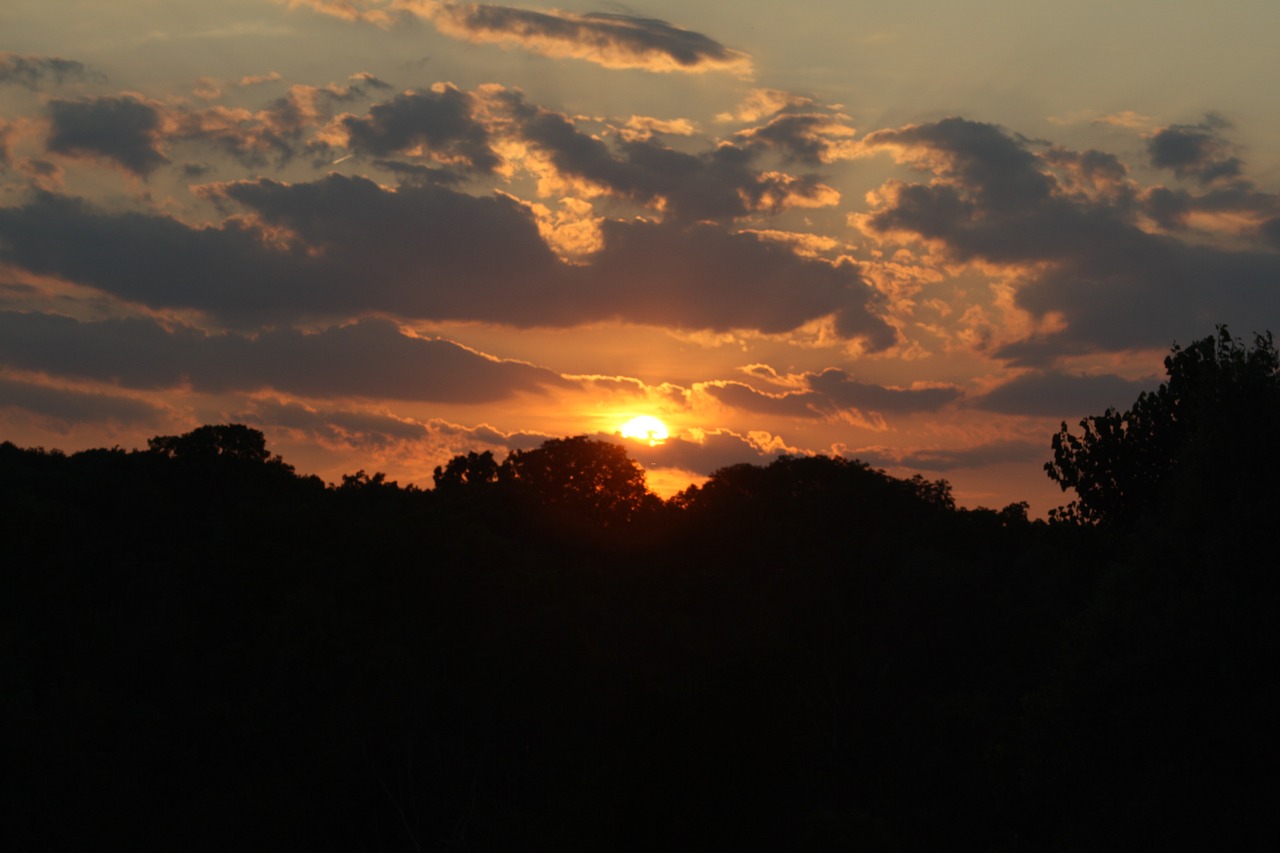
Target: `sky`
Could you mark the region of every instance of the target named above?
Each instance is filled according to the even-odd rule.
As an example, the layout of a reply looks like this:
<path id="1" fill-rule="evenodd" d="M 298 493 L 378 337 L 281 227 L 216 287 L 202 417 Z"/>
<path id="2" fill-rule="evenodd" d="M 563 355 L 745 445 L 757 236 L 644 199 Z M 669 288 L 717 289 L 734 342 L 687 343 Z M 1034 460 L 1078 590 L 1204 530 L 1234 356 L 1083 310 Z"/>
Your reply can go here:
<path id="1" fill-rule="evenodd" d="M 766 464 L 781 453 L 846 455 L 898 475 L 949 480 L 959 505 L 997 507 L 1026 500 L 1037 517 L 1069 499 L 1043 473 L 1054 431 L 1158 386 L 1169 347 L 1207 336 L 1221 323 L 1241 337 L 1280 328 L 1280 66 L 1274 47 L 1280 4 L 1259 2 L 972 0 L 578 3 L 508 6 L 404 0 L 118 0 L 4 0 L 0 31 L 0 439 L 45 448 L 144 447 L 148 437 L 233 421 L 257 427 L 285 460 L 330 482 L 361 469 L 429 488 L 432 469 L 460 452 L 536 447 L 547 439 L 581 434 L 623 442 L 664 497 L 731 463 Z M 640 414 L 660 418 L 671 434 L 660 444 L 620 437 L 621 425 Z"/>

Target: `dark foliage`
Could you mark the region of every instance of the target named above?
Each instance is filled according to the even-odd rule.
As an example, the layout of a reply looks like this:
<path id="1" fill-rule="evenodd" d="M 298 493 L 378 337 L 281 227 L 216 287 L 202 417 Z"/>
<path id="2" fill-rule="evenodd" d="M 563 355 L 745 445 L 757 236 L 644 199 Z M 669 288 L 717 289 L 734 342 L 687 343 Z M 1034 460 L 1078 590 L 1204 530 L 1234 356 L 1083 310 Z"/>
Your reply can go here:
<path id="1" fill-rule="evenodd" d="M 0 526 L 7 552 L 0 595 L 7 848 L 89 850 L 118 839 L 131 849 L 196 850 L 650 849 L 677 843 L 694 849 L 1057 850 L 1117 847 L 1260 846 L 1271 792 L 1244 779 L 1271 766 L 1263 743 L 1275 714 L 1262 687 L 1274 668 L 1276 591 L 1265 562 L 1244 552 L 1266 539 L 1276 501 L 1247 467 L 1251 447 L 1205 448 L 1230 422 L 1191 414 L 1212 390 L 1230 411 L 1261 413 L 1274 383 L 1224 390 L 1257 359 L 1226 337 L 1173 353 L 1169 386 L 1134 408 L 1169 404 L 1185 432 L 1145 509 L 1084 524 L 1029 522 L 1024 503 L 998 510 L 957 510 L 946 481 L 898 480 L 857 461 L 817 456 L 726 468 L 664 505 L 644 489 L 642 473 L 621 448 L 577 436 L 507 457 L 470 453 L 436 469 L 436 489 L 422 492 L 361 471 L 328 488 L 271 455 L 260 432 L 235 424 L 153 439 L 149 451 L 96 450 L 67 455 L 0 444 Z M 1056 441 L 1059 482 L 1123 466 L 1130 436 L 1113 449 L 1097 422 L 1078 445 Z M 1205 493 L 1235 515 L 1205 513 Z"/>

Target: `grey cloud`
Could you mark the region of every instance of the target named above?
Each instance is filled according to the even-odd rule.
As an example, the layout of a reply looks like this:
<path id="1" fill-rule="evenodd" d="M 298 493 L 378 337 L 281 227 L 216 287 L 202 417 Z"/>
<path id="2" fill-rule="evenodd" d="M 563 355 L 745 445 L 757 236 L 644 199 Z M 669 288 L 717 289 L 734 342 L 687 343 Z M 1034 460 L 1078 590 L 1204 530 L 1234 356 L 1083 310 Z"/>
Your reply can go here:
<path id="1" fill-rule="evenodd" d="M 854 451 L 848 454 L 872 465 L 884 467 L 896 467 L 935 472 L 942 472 L 960 469 L 979 468 L 1002 463 L 1019 463 L 1043 461 L 1050 456 L 1048 444 L 1018 441 L 1003 441 L 966 449 L 926 449 L 903 452 L 893 452 L 880 448 L 865 448 Z"/>
<path id="2" fill-rule="evenodd" d="M 1221 214 L 1242 214 L 1252 216 L 1266 216 L 1280 211 L 1280 200 L 1274 195 L 1239 186 L 1213 188 L 1203 194 L 1195 194 L 1185 190 L 1154 187 L 1141 195 L 1142 210 L 1164 229 L 1176 230 L 1190 227 L 1190 216 L 1196 213 Z"/>
<path id="3" fill-rule="evenodd" d="M 1201 123 L 1193 125 L 1177 124 L 1161 129 L 1147 143 L 1148 153 L 1153 167 L 1171 169 L 1178 177 L 1195 179 L 1202 183 L 1210 183 L 1221 179 L 1239 177 L 1244 163 L 1231 153 L 1230 146 L 1222 132 L 1230 128 L 1230 124 L 1217 115 L 1209 114 Z"/>
<path id="4" fill-rule="evenodd" d="M 187 385 L 202 392 L 251 391 L 266 388 L 304 396 L 356 396 L 370 398 L 457 403 L 484 403 L 507 398 L 519 392 L 539 393 L 550 387 L 568 387 L 573 383 L 550 371 L 520 362 L 494 360 L 449 341 L 405 336 L 390 322 L 370 319 L 309 334 L 290 329 L 267 330 L 254 337 L 235 334 L 210 335 L 188 326 L 170 330 L 149 319 L 119 319 L 85 322 L 50 314 L 0 312 L 0 361 L 13 367 L 146 389 L 164 389 Z"/>
<path id="5" fill-rule="evenodd" d="M 767 415 L 810 419 L 820 417 L 817 408 L 823 403 L 819 395 L 808 392 L 793 392 L 778 394 L 765 393 L 739 382 L 718 382 L 701 384 L 698 389 L 725 405 L 742 410 Z"/>
<path id="6" fill-rule="evenodd" d="M 1280 249 L 1280 216 L 1270 218 L 1259 227 L 1259 236 L 1264 243 L 1276 249 Z"/>
<path id="7" fill-rule="evenodd" d="M 349 77 L 360 86 L 366 86 L 373 89 L 384 90 L 391 90 L 393 86 L 370 72 L 358 72 Z"/>
<path id="8" fill-rule="evenodd" d="M 885 194 L 891 200 L 867 219 L 873 233 L 911 232 L 943 244 L 955 258 L 1025 266 L 1038 271 L 1016 293 L 1017 305 L 1040 318 L 1054 311 L 1066 319 L 1066 331 L 1009 345 L 995 355 L 1017 359 L 1024 364 L 1042 364 L 1065 352 L 1167 345 L 1175 338 L 1189 339 L 1222 322 L 1245 329 L 1280 314 L 1280 255 L 1263 249 L 1222 247 L 1149 233 L 1140 227 L 1134 192 L 1123 187 L 1112 193 L 1081 194 L 1060 183 L 1027 143 L 995 127 L 949 118 L 939 123 L 871 134 L 870 141 L 916 150 L 918 163 L 937 177 L 929 183 L 897 185 Z M 1174 196 L 1159 197 L 1166 221 L 1177 219 L 1179 205 L 1227 204 L 1226 198 L 1180 201 Z M 1255 194 L 1248 204 L 1255 208 L 1266 203 Z"/>
<path id="9" fill-rule="evenodd" d="M 905 414 L 936 411 L 960 396 L 960 391 L 953 387 L 936 387 L 917 389 L 898 389 L 857 381 L 838 368 L 828 368 L 820 373 L 806 377 L 809 387 L 826 400 L 828 405 L 838 408 L 853 408 L 863 411 L 884 414 Z"/>
<path id="10" fill-rule="evenodd" d="M 832 132 L 846 131 L 837 135 L 849 135 L 852 131 L 842 125 L 836 117 L 819 113 L 805 113 L 785 112 L 774 117 L 763 126 L 738 132 L 738 137 L 751 143 L 782 150 L 788 158 L 814 165 L 829 163 L 836 155 Z"/>
<path id="11" fill-rule="evenodd" d="M 876 296 L 855 265 L 801 257 L 782 244 L 703 225 L 606 220 L 601 225 L 606 247 L 581 267 L 562 263 L 546 246 L 528 209 L 506 196 L 479 198 L 433 186 L 411 186 L 392 193 L 365 179 L 332 175 L 313 183 L 284 184 L 266 180 L 223 185 L 222 197 L 242 204 L 266 223 L 297 235 L 286 247 L 265 239 L 255 228 L 233 218 L 216 227 L 190 228 L 167 216 L 106 213 L 73 199 L 43 193 L 21 208 L 0 208 L 0 258 L 36 272 L 56 274 L 136 302 L 158 307 L 201 309 L 237 326 L 378 312 L 420 318 L 488 321 L 522 327 L 565 326 L 610 319 L 691 329 L 788 331 L 817 318 L 834 315 L 839 333 L 880 349 L 893 343 L 895 333 L 876 312 Z"/>
<path id="12" fill-rule="evenodd" d="M 51 122 L 51 130 L 46 144 L 49 151 L 75 156 L 89 155 L 112 161 L 136 175 L 145 176 L 169 161 L 156 145 L 161 116 L 155 107 L 131 97 L 115 96 L 81 100 L 53 100 L 48 106 Z"/>
<path id="13" fill-rule="evenodd" d="M 434 152 L 464 161 L 470 168 L 486 172 L 492 172 L 501 162 L 490 146 L 489 134 L 484 125 L 473 117 L 474 97 L 449 85 L 436 91 L 407 92 L 397 95 L 392 101 L 374 105 L 366 118 L 347 116 L 341 120 L 349 135 L 351 149 L 382 158 L 423 144 Z"/>
<path id="14" fill-rule="evenodd" d="M 979 409 L 1006 414 L 1042 416 L 1071 421 L 1092 414 L 1099 414 L 1110 407 L 1124 409 L 1131 405 L 1139 394 L 1154 387 L 1159 380 L 1135 381 L 1112 375 L 1089 376 L 1037 371 L 1019 376 L 974 400 L 973 404 Z"/>
<path id="15" fill-rule="evenodd" d="M 721 68 L 745 69 L 748 64 L 745 56 L 702 34 L 676 27 L 662 20 L 611 13 L 580 14 L 562 11 L 538 11 L 491 5 L 442 3 L 427 5 L 424 11 L 443 32 L 472 41 L 514 44 L 544 55 L 585 59 L 610 68 L 638 68 L 657 71 L 679 70 L 694 71 Z"/>
<path id="16" fill-rule="evenodd" d="M 426 185 L 453 186 L 463 182 L 463 176 L 456 172 L 441 168 L 435 168 L 412 163 L 380 158 L 373 161 L 373 165 L 394 174 L 403 185 Z"/>
<path id="17" fill-rule="evenodd" d="M 68 425 L 83 423 L 100 423 L 104 420 L 124 424 L 145 424 L 159 420 L 164 411 L 143 401 L 120 396 L 58 388 L 41 384 L 24 382 L 0 377 L 0 409 L 10 408 L 24 411 Z"/>
<path id="18" fill-rule="evenodd" d="M 320 441 L 351 441 L 376 447 L 399 441 L 421 440 L 427 433 L 427 427 L 419 422 L 366 411 L 334 409 L 318 410 L 296 402 L 265 399 L 251 401 L 247 409 L 234 415 L 232 420 L 259 423 L 301 431 Z"/>
<path id="19" fill-rule="evenodd" d="M 777 416 L 815 418 L 845 410 L 856 410 L 867 413 L 898 415 L 934 411 L 960 397 L 960 390 L 952 387 L 941 387 L 918 389 L 899 389 L 857 381 L 838 368 L 828 368 L 820 373 L 804 375 L 804 380 L 809 390 L 776 394 L 762 392 L 738 382 L 707 383 L 699 386 L 701 390 L 724 404 L 747 411 Z"/>
<path id="20" fill-rule="evenodd" d="M 23 55 L 7 52 L 0 52 L 0 84 L 10 83 L 35 91 L 47 80 L 51 80 L 57 85 L 69 80 L 102 79 L 102 75 L 92 72 L 84 63 L 52 56 Z"/>
<path id="21" fill-rule="evenodd" d="M 705 152 L 693 154 L 669 148 L 652 138 L 624 140 L 615 151 L 605 141 L 579 131 L 566 116 L 526 104 L 517 92 L 503 94 L 524 138 L 548 154 L 559 172 L 600 185 L 615 194 L 652 207 L 662 202 L 665 215 L 687 221 L 738 218 L 759 210 L 782 211 L 797 199 L 815 199 L 828 191 L 814 176 L 792 177 L 773 172 L 761 173 L 752 168 L 754 150 L 725 143 Z"/>
<path id="22" fill-rule="evenodd" d="M 895 342 L 895 331 L 875 312 L 876 296 L 855 265 L 845 260 L 835 264 L 801 257 L 782 244 L 762 240 L 750 234 L 729 233 L 707 224 L 684 227 L 670 223 L 622 222 L 611 220 L 602 224 L 606 247 L 587 269 L 599 287 L 607 287 L 626 303 L 613 309 L 614 316 L 654 324 L 719 330 L 754 329 L 771 334 L 790 331 L 813 319 L 834 314 L 838 333 L 847 338 L 863 338 L 871 348 L 882 349 Z"/>
<path id="23" fill-rule="evenodd" d="M 1000 213 L 1018 211 L 1038 205 L 1051 197 L 1054 187 L 1053 179 L 1039 168 L 1039 159 L 1030 151 L 1026 140 L 1009 136 L 999 126 L 953 117 L 933 123 L 910 126 L 895 130 L 882 130 L 868 135 L 863 141 L 867 146 L 888 145 L 928 149 L 944 156 L 945 162 L 935 168 L 969 190 L 977 204 L 985 211 Z"/>

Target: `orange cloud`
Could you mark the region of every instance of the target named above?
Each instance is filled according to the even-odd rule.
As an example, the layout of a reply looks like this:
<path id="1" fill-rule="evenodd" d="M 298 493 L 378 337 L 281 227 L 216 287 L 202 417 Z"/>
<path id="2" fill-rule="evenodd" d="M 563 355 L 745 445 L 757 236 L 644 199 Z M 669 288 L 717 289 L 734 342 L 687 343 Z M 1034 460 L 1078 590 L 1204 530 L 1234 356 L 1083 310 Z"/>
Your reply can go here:
<path id="1" fill-rule="evenodd" d="M 310 8 L 319 13 L 349 21 L 370 23 L 384 28 L 392 25 L 397 19 L 395 12 L 388 9 L 387 4 L 381 0 L 283 0 L 290 10 L 300 7 Z"/>

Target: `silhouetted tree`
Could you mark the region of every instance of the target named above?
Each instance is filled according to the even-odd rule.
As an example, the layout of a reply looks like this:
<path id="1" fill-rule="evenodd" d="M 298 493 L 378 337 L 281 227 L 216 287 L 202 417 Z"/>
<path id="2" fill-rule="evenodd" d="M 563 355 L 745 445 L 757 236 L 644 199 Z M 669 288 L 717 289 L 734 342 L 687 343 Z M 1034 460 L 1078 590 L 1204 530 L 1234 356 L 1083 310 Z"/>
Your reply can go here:
<path id="1" fill-rule="evenodd" d="M 496 484 L 499 478 L 499 466 L 490 450 L 479 453 L 472 451 L 464 455 L 454 456 L 444 467 L 436 466 L 433 472 L 433 479 L 436 489 L 445 492 L 465 486 L 478 486 Z"/>
<path id="2" fill-rule="evenodd" d="M 1064 489 L 1074 489 L 1077 499 L 1056 513 L 1060 517 L 1097 525 L 1134 521 L 1193 480 L 1195 489 L 1209 488 L 1215 481 L 1247 474 L 1249 455 L 1275 456 L 1275 427 L 1280 408 L 1280 366 L 1270 333 L 1255 336 L 1252 349 L 1230 335 L 1226 327 L 1219 327 L 1217 336 L 1205 337 L 1184 349 L 1176 345 L 1164 362 L 1169 380 L 1152 392 L 1143 392 L 1127 412 L 1112 410 L 1081 420 L 1082 436 L 1073 435 L 1064 422 L 1052 441 L 1054 461 L 1044 465 L 1049 477 Z M 1222 484 L 1232 489 L 1239 484 L 1228 480 Z M 1180 487 L 1172 482 L 1176 474 L 1183 481 Z"/>
<path id="3" fill-rule="evenodd" d="M 149 449 L 153 452 L 172 459 L 187 460 L 206 460 L 218 458 L 233 459 L 264 463 L 271 459 L 271 455 L 267 449 L 263 432 L 241 424 L 205 425 L 179 436 L 157 436 L 148 440 Z"/>
<path id="4" fill-rule="evenodd" d="M 498 470 L 499 479 L 543 506 L 568 513 L 608 528 L 634 519 L 646 506 L 654 506 L 658 500 L 646 489 L 644 469 L 629 457 L 622 446 L 581 436 L 548 440 L 536 449 L 511 451 Z"/>

